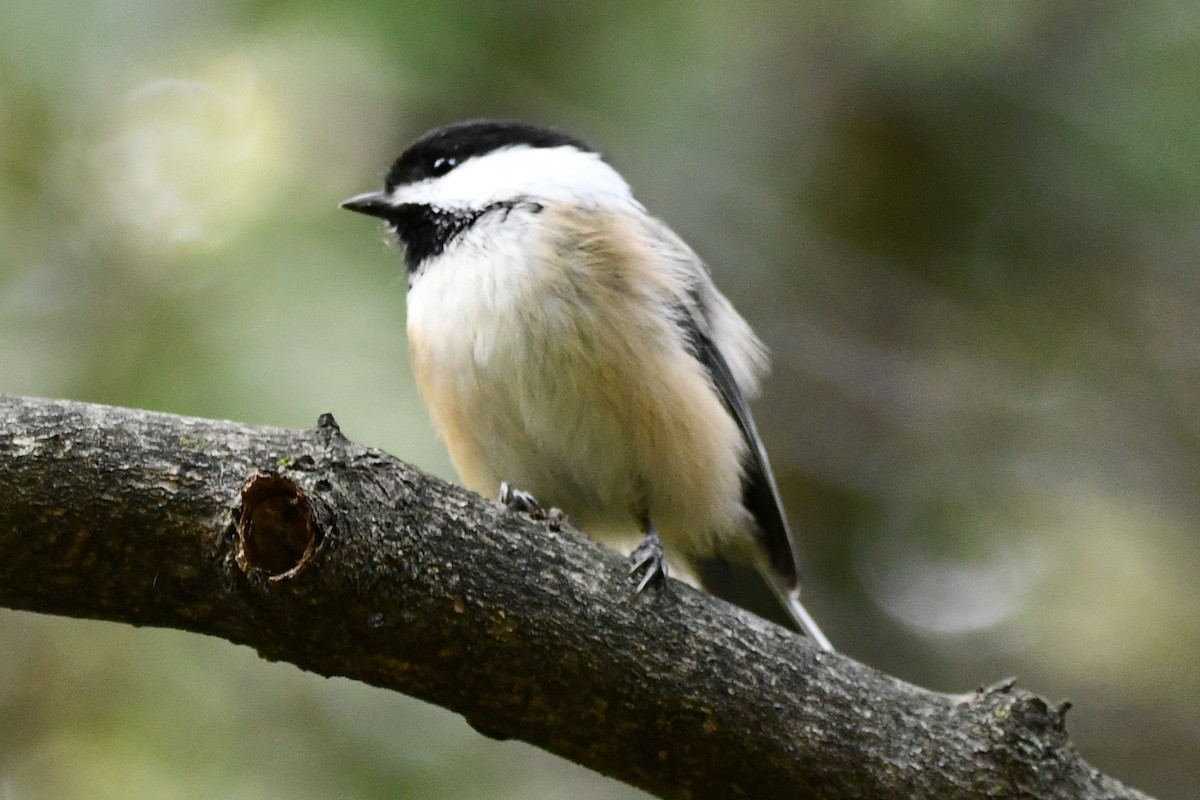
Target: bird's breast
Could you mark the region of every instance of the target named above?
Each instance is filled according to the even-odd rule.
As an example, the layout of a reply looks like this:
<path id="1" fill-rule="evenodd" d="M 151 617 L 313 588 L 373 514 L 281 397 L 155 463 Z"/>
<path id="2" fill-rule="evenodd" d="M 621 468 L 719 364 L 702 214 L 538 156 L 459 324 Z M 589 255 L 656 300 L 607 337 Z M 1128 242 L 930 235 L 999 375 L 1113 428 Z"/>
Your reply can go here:
<path id="1" fill-rule="evenodd" d="M 605 236 L 603 230 L 585 230 L 572 237 L 516 242 L 502 237 L 468 237 L 422 271 L 409 292 L 408 339 L 417 383 L 465 485 L 481 494 L 494 496 L 502 479 L 531 492 L 545 504 L 561 507 L 592 534 L 609 539 L 608 531 L 635 529 L 643 515 L 653 516 L 666 542 L 734 529 L 741 517 L 740 486 L 742 446 L 738 430 L 715 393 L 703 368 L 689 353 L 667 310 L 671 297 L 644 257 L 619 245 L 629 237 Z"/>

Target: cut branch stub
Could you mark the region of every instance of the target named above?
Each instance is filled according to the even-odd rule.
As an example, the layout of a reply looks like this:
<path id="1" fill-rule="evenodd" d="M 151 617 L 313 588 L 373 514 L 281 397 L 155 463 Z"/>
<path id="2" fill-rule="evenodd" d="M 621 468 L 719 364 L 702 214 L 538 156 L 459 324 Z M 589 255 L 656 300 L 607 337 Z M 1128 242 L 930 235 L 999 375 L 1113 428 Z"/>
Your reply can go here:
<path id="1" fill-rule="evenodd" d="M 328 522 L 320 519 L 330 514 L 319 515 L 314 505 L 318 504 L 327 511 L 325 504 L 310 498 L 297 483 L 273 471 L 257 471 L 247 478 L 240 489 L 240 508 L 236 525 L 239 542 L 239 550 L 236 557 L 237 564 L 246 573 L 263 572 L 273 581 L 291 578 L 311 562 L 325 535 Z"/>

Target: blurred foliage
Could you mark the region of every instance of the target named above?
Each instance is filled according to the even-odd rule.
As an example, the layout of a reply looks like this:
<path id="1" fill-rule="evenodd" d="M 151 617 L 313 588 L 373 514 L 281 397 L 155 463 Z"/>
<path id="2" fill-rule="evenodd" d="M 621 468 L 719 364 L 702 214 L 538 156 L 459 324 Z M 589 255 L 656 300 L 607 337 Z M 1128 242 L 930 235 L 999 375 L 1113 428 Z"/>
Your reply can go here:
<path id="1" fill-rule="evenodd" d="M 307 2 L 10 0 L 0 12 L 0 390 L 305 427 L 328 409 L 350 435 L 452 478 L 408 377 L 400 262 L 363 221 L 337 211 L 341 198 L 376 185 L 397 151 L 427 127 L 464 116 L 506 115 L 564 126 L 599 144 L 647 204 L 691 242 L 775 353 L 775 373 L 756 409 L 808 561 L 810 608 L 849 655 L 923 685 L 958 691 L 1014 673 L 1037 691 L 1076 702 L 1068 723 L 1081 751 L 1098 766 L 1163 798 L 1196 797 L 1200 721 L 1200 400 L 1200 5 L 1064 0 L 1035 3 L 663 3 Z M 519 744 L 485 741 L 452 715 L 399 696 L 262 662 L 242 648 L 200 637 L 0 611 L 0 798 L 635 797 L 640 794 Z"/>

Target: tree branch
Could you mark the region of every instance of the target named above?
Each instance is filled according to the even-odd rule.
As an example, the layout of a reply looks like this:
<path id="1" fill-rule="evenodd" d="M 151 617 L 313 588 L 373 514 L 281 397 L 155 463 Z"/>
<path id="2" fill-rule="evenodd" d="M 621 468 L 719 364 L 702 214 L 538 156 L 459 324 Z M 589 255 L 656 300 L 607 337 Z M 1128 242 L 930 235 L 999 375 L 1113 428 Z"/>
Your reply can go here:
<path id="1" fill-rule="evenodd" d="M 312 431 L 290 431 L 77 403 L 0 397 L 0 604 L 14 608 L 175 628 L 219 636 L 323 675 L 340 675 L 409 694 L 460 713 L 489 736 L 519 738 L 666 798 L 792 797 L 835 798 L 1146 798 L 1085 764 L 1067 739 L 1062 708 L 1006 685 L 959 697 L 930 693 L 835 654 L 820 654 L 803 639 L 681 583 L 632 597 L 624 560 L 570 528 L 530 520 L 343 438 L 328 416 Z"/>

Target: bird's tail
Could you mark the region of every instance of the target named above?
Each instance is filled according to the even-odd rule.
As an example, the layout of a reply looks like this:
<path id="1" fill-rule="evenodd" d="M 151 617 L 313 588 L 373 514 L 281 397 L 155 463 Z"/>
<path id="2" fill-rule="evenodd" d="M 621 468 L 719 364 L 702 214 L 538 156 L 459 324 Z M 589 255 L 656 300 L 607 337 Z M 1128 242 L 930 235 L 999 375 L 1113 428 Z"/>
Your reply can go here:
<path id="1" fill-rule="evenodd" d="M 783 591 L 780 599 L 788 612 L 806 635 L 811 638 L 823 650 L 833 653 L 834 649 L 829 640 L 805 608 L 800 599 L 800 593 L 798 587 Z"/>
<path id="2" fill-rule="evenodd" d="M 785 586 L 779 576 L 770 563 L 763 559 L 758 564 L 759 571 L 765 581 L 771 588 L 780 603 L 801 631 L 810 638 L 824 651 L 833 652 L 834 648 L 801 601 L 799 585 Z"/>

